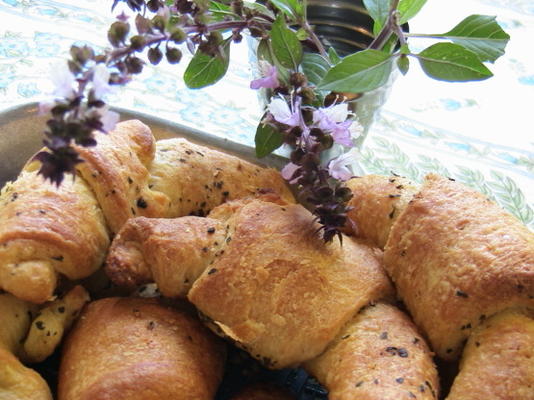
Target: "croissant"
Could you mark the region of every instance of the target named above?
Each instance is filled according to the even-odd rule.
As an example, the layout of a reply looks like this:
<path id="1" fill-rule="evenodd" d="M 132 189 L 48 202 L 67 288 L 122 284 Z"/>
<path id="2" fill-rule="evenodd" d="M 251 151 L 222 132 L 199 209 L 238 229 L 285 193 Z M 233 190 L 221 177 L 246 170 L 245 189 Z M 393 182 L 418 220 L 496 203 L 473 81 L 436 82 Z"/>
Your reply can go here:
<path id="1" fill-rule="evenodd" d="M 382 302 L 361 310 L 343 329 L 336 338 L 320 356 L 304 364 L 304 368 L 313 375 L 329 390 L 329 400 L 341 400 L 364 399 L 369 400 L 392 399 L 438 399 L 439 385 L 437 371 L 432 360 L 432 355 L 423 339 L 409 318 L 394 306 Z"/>
<path id="2" fill-rule="evenodd" d="M 444 359 L 453 359 L 458 356 L 465 341 L 473 329 L 486 318 L 509 307 L 534 307 L 534 234 L 510 214 L 504 211 L 481 194 L 453 181 L 431 173 L 426 178 L 418 192 L 412 196 L 413 189 L 401 182 L 402 188 L 397 188 L 397 177 L 362 177 L 349 183 L 354 192 L 353 206 L 360 209 L 351 215 L 356 226 L 363 226 L 365 217 L 379 213 L 371 206 L 380 202 L 382 234 L 387 237 L 384 252 L 384 264 L 398 291 L 417 324 L 427 336 L 435 352 Z M 378 185 L 389 188 L 376 192 L 371 190 Z M 391 216 L 392 224 L 383 223 Z"/>
<path id="3" fill-rule="evenodd" d="M 114 235 L 128 219 L 135 216 L 158 217 L 164 217 L 169 207 L 169 198 L 164 194 L 152 189 L 149 183 L 150 177 L 148 169 L 151 165 L 155 155 L 156 141 L 148 126 L 137 120 L 131 120 L 118 123 L 112 133 L 106 134 L 97 131 L 93 132 L 98 145 L 93 147 L 75 147 L 85 162 L 78 164 L 77 168 L 81 175 L 89 184 L 96 196 L 99 206 L 102 210 L 110 230 Z"/>
<path id="4" fill-rule="evenodd" d="M 266 190 L 275 192 L 284 200 L 291 203 L 296 202 L 279 172 L 271 168 L 263 168 L 225 153 L 192 143 L 182 138 L 175 138 L 158 141 L 155 158 L 150 168 L 150 186 L 156 191 L 164 193 L 170 200 L 168 212 L 165 216 L 169 218 L 190 215 L 204 216 L 214 207 L 226 201 L 250 196 Z"/>
<path id="5" fill-rule="evenodd" d="M 73 280 L 88 276 L 102 265 L 109 240 L 103 215 L 92 192 L 82 178 L 66 179 L 59 188 L 44 181 L 36 172 L 38 164 L 34 162 L 26 166 L 15 182 L 6 184 L 0 195 L 0 287 L 22 299 L 36 303 L 41 303 L 52 299 L 59 273 Z"/>
<path id="6" fill-rule="evenodd" d="M 0 329 L 0 399 L 5 400 L 53 400 L 49 387 L 42 377 L 35 371 L 24 366 L 15 355 L 19 350 L 21 340 L 22 342 L 31 323 L 33 306 L 9 294 L 0 294 L 0 318 L 1 322 Z"/>
<path id="7" fill-rule="evenodd" d="M 53 353 L 62 340 L 64 332 L 68 330 L 84 305 L 89 301 L 89 295 L 85 289 L 81 286 L 77 285 L 67 293 L 63 298 L 57 299 L 43 308 L 39 310 L 31 325 L 24 342 L 21 356 L 25 362 L 41 362 Z"/>
<path id="8" fill-rule="evenodd" d="M 469 338 L 462 356 L 459 373 L 454 381 L 449 394 L 446 400 L 503 400 L 507 399 L 522 400 L 530 400 L 534 398 L 534 313 L 523 310 L 515 310 L 511 309 L 498 314 L 486 320 L 478 327 L 474 331 Z"/>
<path id="9" fill-rule="evenodd" d="M 139 276 L 153 277 L 166 295 L 173 292 L 168 283 L 172 281 L 181 289 L 173 293 L 188 291 L 182 281 L 186 276 L 192 286 L 187 296 L 218 333 L 227 337 L 272 368 L 284 368 L 317 356 L 336 335 L 343 325 L 364 305 L 378 298 L 392 295 L 392 287 L 380 264 L 380 255 L 367 246 L 345 237 L 342 245 L 338 242 L 325 244 L 316 233 L 318 228 L 311 213 L 301 206 L 264 198 L 228 202 L 214 209 L 208 218 L 192 217 L 169 220 L 131 219 L 123 228 L 114 241 L 106 263 L 111 276 L 117 283 L 129 279 L 139 282 Z"/>
<path id="10" fill-rule="evenodd" d="M 58 400 L 65 400 L 207 400 L 212 400 L 222 378 L 225 353 L 223 344 L 184 309 L 173 308 L 160 304 L 157 299 L 127 298 L 107 298 L 88 304 L 65 341 L 59 373 Z"/>

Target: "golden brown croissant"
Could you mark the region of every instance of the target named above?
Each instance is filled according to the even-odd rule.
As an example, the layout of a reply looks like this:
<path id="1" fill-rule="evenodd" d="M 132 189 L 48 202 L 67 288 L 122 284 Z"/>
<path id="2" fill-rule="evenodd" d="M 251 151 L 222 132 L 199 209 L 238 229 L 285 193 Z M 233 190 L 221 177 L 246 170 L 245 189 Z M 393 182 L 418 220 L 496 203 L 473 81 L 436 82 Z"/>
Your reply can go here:
<path id="1" fill-rule="evenodd" d="M 148 126 L 137 120 L 131 120 L 118 123 L 114 130 L 108 134 L 94 132 L 98 145 L 94 147 L 76 147 L 85 162 L 78 164 L 77 168 L 94 192 L 112 233 L 116 233 L 128 218 L 136 216 L 159 217 L 165 216 L 169 207 L 169 200 L 166 195 L 151 189 L 149 182 L 150 177 L 148 169 L 153 161 L 155 153 L 155 139 Z"/>
<path id="2" fill-rule="evenodd" d="M 88 276 L 102 264 L 109 241 L 108 235 L 102 213 L 90 189 L 80 177 L 73 180 L 66 178 L 59 188 L 43 180 L 36 172 L 39 163 L 35 162 L 26 166 L 16 181 L 7 184 L 3 189 L 0 196 L 0 287 L 22 299 L 36 303 L 42 303 L 52 298 L 56 285 L 58 274 L 62 274 L 71 279 L 78 279 Z"/>
<path id="3" fill-rule="evenodd" d="M 189 215 L 204 216 L 214 207 L 226 201 L 251 196 L 266 189 L 274 191 L 287 202 L 295 201 L 285 182 L 277 170 L 260 167 L 238 158 L 212 149 L 194 144 L 182 138 L 176 138 L 158 141 L 156 155 L 150 169 L 151 178 L 150 183 L 154 190 L 164 193 L 170 198 L 170 207 L 165 217 L 177 217 Z"/>
<path id="4" fill-rule="evenodd" d="M 431 173 L 426 178 L 420 190 L 403 209 L 397 203 L 395 220 L 390 229 L 384 255 L 385 267 L 396 285 L 399 295 L 406 304 L 418 326 L 424 331 L 437 354 L 446 359 L 454 359 L 459 355 L 464 341 L 476 326 L 487 317 L 509 307 L 520 306 L 534 308 L 534 234 L 515 218 L 482 195 L 458 183 Z M 360 186 L 356 197 L 361 199 L 368 197 L 362 204 L 373 204 L 375 193 Z M 388 212 L 388 207 L 382 207 L 382 221 Z M 386 177 L 374 177 L 371 181 L 391 179 Z M 362 212 L 355 224 L 361 225 Z M 383 232 L 389 231 L 389 227 L 384 226 Z"/>
<path id="5" fill-rule="evenodd" d="M 348 219 L 353 222 L 350 231 L 357 236 L 369 240 L 376 246 L 383 249 L 387 241 L 391 227 L 413 196 L 417 191 L 417 187 L 405 178 L 396 176 L 389 177 L 374 175 L 367 175 L 347 181 L 347 186 L 351 189 L 353 196 L 348 205 L 352 208 L 348 213 Z"/>
<path id="6" fill-rule="evenodd" d="M 523 312 L 519 310 L 508 310 L 494 316 L 475 329 L 468 341 L 461 359 L 459 374 L 455 379 L 447 400 L 532 400 L 534 396 L 534 321 L 532 312 Z"/>
<path id="7" fill-rule="evenodd" d="M 32 323 L 28 333 L 24 341 L 24 345 L 22 351 L 22 357 L 25 362 L 40 362 L 50 356 L 62 340 L 64 332 L 69 329 L 75 319 L 78 315 L 85 303 L 89 301 L 89 296 L 86 290 L 82 286 L 78 285 L 73 288 L 61 299 L 57 299 L 41 309 L 40 309 Z"/>
<path id="8" fill-rule="evenodd" d="M 223 245 L 226 238 L 226 231 L 223 223 L 215 219 L 190 216 L 174 219 L 152 219 L 141 217 L 132 219 L 127 222 L 112 243 L 106 263 L 106 272 L 113 282 L 121 286 L 133 288 L 138 285 L 151 282 L 157 282 L 159 290 L 166 297 L 184 297 L 194 282 L 213 260 Z"/>
<path id="9" fill-rule="evenodd" d="M 135 282 L 138 276 L 154 277 L 159 286 L 170 288 L 163 293 L 173 293 L 168 283 L 176 281 L 176 292 L 188 289 L 181 281 L 185 275 L 193 285 L 188 296 L 190 300 L 211 322 L 215 330 L 230 338 L 253 356 L 271 367 L 280 368 L 298 363 L 318 355 L 335 336 L 344 323 L 360 308 L 371 301 L 384 296 L 392 295 L 392 288 L 380 264 L 380 256 L 370 248 L 345 237 L 342 246 L 337 242 L 325 244 L 316 233 L 318 227 L 312 215 L 301 206 L 257 199 L 248 199 L 226 203 L 214 209 L 209 218 L 190 217 L 171 220 L 130 220 L 116 238 L 108 258 L 108 269 L 113 277 L 124 275 L 116 282 L 131 280 Z M 200 271 L 202 276 L 192 283 Z"/>
<path id="10" fill-rule="evenodd" d="M 0 399 L 5 400 L 53 400 L 47 384 L 37 372 L 24 366 L 15 355 L 20 349 L 20 344 L 24 339 L 32 318 L 32 311 L 34 307 L 29 303 L 16 298 L 9 294 L 0 294 Z"/>
<path id="11" fill-rule="evenodd" d="M 350 400 L 355 399 L 370 400 L 437 399 L 439 388 L 437 372 L 432 360 L 432 354 L 410 319 L 402 312 L 392 305 L 381 303 L 363 309 L 347 324 L 323 354 L 315 359 L 305 363 L 304 368 L 317 378 L 328 390 L 330 400 Z"/>
<path id="12" fill-rule="evenodd" d="M 224 360 L 224 348 L 221 342 L 197 320 L 184 311 L 162 305 L 155 299 L 127 298 L 106 298 L 89 304 L 67 338 L 63 351 L 60 368 L 58 400 L 212 400 L 222 376 Z"/>

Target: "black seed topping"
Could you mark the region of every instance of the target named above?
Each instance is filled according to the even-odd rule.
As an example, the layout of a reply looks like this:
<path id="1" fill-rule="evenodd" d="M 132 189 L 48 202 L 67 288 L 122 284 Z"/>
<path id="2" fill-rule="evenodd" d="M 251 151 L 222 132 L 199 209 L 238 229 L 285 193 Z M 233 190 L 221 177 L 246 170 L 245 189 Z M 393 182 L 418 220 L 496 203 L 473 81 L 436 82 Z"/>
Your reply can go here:
<path id="1" fill-rule="evenodd" d="M 40 320 L 39 320 L 35 322 L 36 327 L 40 330 L 44 330 L 45 328 L 44 322 Z"/>
<path id="2" fill-rule="evenodd" d="M 148 206 L 145 200 L 141 197 L 137 199 L 137 207 L 145 209 Z"/>
<path id="3" fill-rule="evenodd" d="M 456 296 L 466 298 L 468 298 L 468 294 L 460 290 L 457 290 L 456 292 Z"/>

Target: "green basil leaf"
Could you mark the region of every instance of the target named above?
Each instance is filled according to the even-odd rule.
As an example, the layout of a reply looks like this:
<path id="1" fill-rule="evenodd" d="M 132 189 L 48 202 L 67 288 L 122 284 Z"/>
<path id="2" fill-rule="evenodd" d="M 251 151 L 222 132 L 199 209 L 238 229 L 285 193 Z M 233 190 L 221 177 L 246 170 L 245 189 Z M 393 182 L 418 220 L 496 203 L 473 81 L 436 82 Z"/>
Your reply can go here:
<path id="1" fill-rule="evenodd" d="M 245 1 L 244 3 L 245 7 L 255 10 L 274 19 L 276 17 L 275 16 L 272 10 L 268 9 L 265 5 L 257 2 L 253 2 Z"/>
<path id="2" fill-rule="evenodd" d="M 372 19 L 375 21 L 374 28 L 374 33 L 377 34 L 386 23 L 391 6 L 391 0 L 363 0 L 364 5 Z"/>
<path id="3" fill-rule="evenodd" d="M 459 45 L 451 43 L 442 43 L 435 44 L 415 55 L 418 59 L 425 73 L 430 77 L 439 80 L 454 82 L 481 80 L 487 79 L 493 75 L 490 70 L 485 67 L 475 53 Z"/>
<path id="4" fill-rule="evenodd" d="M 495 16 L 475 15 L 471 15 L 464 19 L 449 32 L 436 36 L 445 38 L 474 52 L 483 61 L 488 61 L 493 62 L 498 58 L 504 54 L 505 49 L 510 37 L 500 26 L 496 21 Z"/>
<path id="5" fill-rule="evenodd" d="M 226 74 L 229 63 L 230 48 L 231 38 L 225 40 L 221 46 L 222 52 L 223 53 L 216 56 L 212 56 L 197 50 L 187 67 L 184 73 L 183 79 L 188 88 L 202 88 L 214 84 Z"/>
<path id="6" fill-rule="evenodd" d="M 303 16 L 303 9 L 302 2 L 298 0 L 269 0 L 276 8 L 289 17 L 293 19 L 297 19 Z"/>
<path id="7" fill-rule="evenodd" d="M 387 82 L 392 70 L 392 55 L 378 50 L 371 49 L 367 49 L 344 58 L 340 63 L 336 65 L 327 73 L 322 82 L 318 85 L 318 89 L 342 92 L 360 93 L 375 89 L 383 85 Z"/>
<path id="8" fill-rule="evenodd" d="M 304 73 L 308 79 L 309 83 L 315 86 L 319 84 L 323 78 L 330 69 L 331 66 L 329 61 L 322 56 L 316 53 L 304 53 L 302 62 L 301 66 Z"/>
<path id="9" fill-rule="evenodd" d="M 331 64 L 335 65 L 341 61 L 341 57 L 338 54 L 334 47 L 330 46 L 328 50 L 328 54 Z"/>
<path id="10" fill-rule="evenodd" d="M 397 10 L 400 12 L 400 18 L 399 22 L 401 25 L 405 23 L 418 14 L 418 13 L 428 0 L 400 0 Z"/>
<path id="11" fill-rule="evenodd" d="M 303 52 L 301 44 L 295 32 L 288 28 L 283 17 L 280 14 L 272 25 L 271 34 L 271 38 L 272 48 L 275 56 L 280 63 L 282 65 L 287 68 L 292 68 L 296 70 L 302 59 Z"/>
<path id="12" fill-rule="evenodd" d="M 209 10 L 211 14 L 213 20 L 217 21 L 221 21 L 222 20 L 226 17 L 230 15 L 231 16 L 235 16 L 235 15 L 232 11 L 231 7 L 218 1 L 211 0 L 210 3 Z"/>
<path id="13" fill-rule="evenodd" d="M 260 122 L 257 128 L 255 138 L 255 146 L 256 156 L 259 158 L 265 157 L 281 146 L 283 143 L 283 136 L 276 128 L 269 124 L 264 124 Z"/>

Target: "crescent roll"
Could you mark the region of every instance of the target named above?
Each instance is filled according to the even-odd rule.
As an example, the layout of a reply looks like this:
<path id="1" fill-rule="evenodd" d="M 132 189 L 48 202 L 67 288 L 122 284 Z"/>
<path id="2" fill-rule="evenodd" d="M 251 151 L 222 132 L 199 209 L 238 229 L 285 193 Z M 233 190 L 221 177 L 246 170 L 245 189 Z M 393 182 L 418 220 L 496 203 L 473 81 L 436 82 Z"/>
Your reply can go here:
<path id="1" fill-rule="evenodd" d="M 149 168 L 155 156 L 156 143 L 149 127 L 137 120 L 129 120 L 117 124 L 114 130 L 108 134 L 94 132 L 98 145 L 93 147 L 80 147 L 76 148 L 84 162 L 77 165 L 77 169 L 93 190 L 112 233 L 116 233 L 127 219 L 135 216 L 158 217 L 164 217 L 169 207 L 169 200 L 167 196 L 151 188 L 149 184 Z"/>
<path id="2" fill-rule="evenodd" d="M 317 234 L 318 226 L 312 214 L 300 205 L 285 205 L 259 200 L 244 202 L 236 210 L 236 203 L 228 203 L 215 209 L 209 217 L 231 215 L 226 221 L 227 229 L 225 244 L 213 262 L 194 283 L 188 295 L 189 299 L 209 321 L 213 329 L 232 340 L 270 368 L 281 368 L 298 364 L 318 355 L 337 334 L 341 328 L 361 307 L 378 298 L 392 295 L 392 288 L 382 268 L 379 255 L 365 245 L 344 236 L 342 246 L 338 240 L 326 245 Z M 226 213 L 229 208 L 234 213 Z"/>
<path id="3" fill-rule="evenodd" d="M 299 205 L 287 204 L 275 196 L 267 196 L 261 199 L 248 199 L 226 203 L 214 209 L 208 218 L 188 217 L 173 219 L 132 219 L 124 226 L 115 239 L 106 263 L 107 271 L 115 282 L 138 283 L 155 280 L 164 295 L 188 294 L 188 298 L 200 311 L 216 332 L 231 339 L 253 356 L 274 369 L 294 365 L 318 355 L 335 336 L 343 324 L 364 305 L 382 296 L 392 296 L 393 289 L 380 263 L 381 255 L 365 245 L 345 237 L 342 245 L 338 242 L 326 244 L 316 234 L 318 227 L 312 214 Z"/>
<path id="4" fill-rule="evenodd" d="M 32 312 L 35 307 L 29 303 L 21 300 L 9 294 L 5 293 L 0 295 L 0 399 L 5 400 L 53 400 L 49 387 L 42 377 L 35 371 L 24 366 L 15 355 L 20 349 L 20 344 L 24 339 L 30 325 L 32 317 Z"/>
<path id="5" fill-rule="evenodd" d="M 414 187 L 401 178 L 373 176 L 354 179 L 349 182 L 355 197 L 355 210 L 349 215 L 362 236 L 380 245 L 387 236 L 384 254 L 385 267 L 416 323 L 427 336 L 435 352 L 447 361 L 457 358 L 465 341 L 472 330 L 486 318 L 508 307 L 534 307 L 534 234 L 515 218 L 481 194 L 454 181 L 431 173 L 414 195 Z M 366 225 L 377 220 L 375 231 Z"/>
<path id="6" fill-rule="evenodd" d="M 445 359 L 452 359 L 458 356 L 464 341 L 475 327 L 486 318 L 506 308 L 520 306 L 534 308 L 534 234 L 515 218 L 482 195 L 458 183 L 436 175 L 428 175 L 421 188 L 392 227 L 385 249 L 384 258 L 386 268 L 396 285 L 399 294 L 406 304 L 418 326 L 426 333 L 436 353 Z"/>
<path id="7" fill-rule="evenodd" d="M 157 282 L 160 293 L 167 297 L 185 297 L 193 283 L 213 260 L 222 247 L 226 238 L 226 231 L 223 223 L 215 219 L 190 216 L 174 219 L 152 219 L 141 217 L 132 219 L 127 222 L 113 241 L 106 262 L 106 273 L 115 284 L 132 289 L 139 285 L 152 282 Z"/>
<path id="8" fill-rule="evenodd" d="M 108 298 L 89 303 L 67 338 L 63 350 L 59 374 L 58 400 L 212 400 L 222 378 L 225 353 L 223 344 L 197 320 L 184 310 L 164 306 L 155 299 L 129 298 Z"/>
<path id="9" fill-rule="evenodd" d="M 0 287 L 22 299 L 36 303 L 41 303 L 52 299 L 59 273 L 72 280 L 84 278 L 99 268 L 103 261 L 109 242 L 109 238 L 102 212 L 92 192 L 83 179 L 65 179 L 59 188 L 45 180 L 37 174 L 38 163 L 34 162 L 26 166 L 16 181 L 7 184 L 2 190 L 0 196 Z"/>
<path id="10" fill-rule="evenodd" d="M 436 368 L 432 359 L 432 355 L 425 342 L 408 316 L 392 305 L 380 303 L 362 310 L 347 324 L 322 355 L 304 364 L 304 368 L 313 375 L 329 390 L 329 400 L 345 400 L 360 399 L 371 400 L 438 399 L 439 382 Z"/>
<path id="11" fill-rule="evenodd" d="M 197 145 L 182 138 L 175 138 L 158 141 L 155 158 L 150 168 L 150 184 L 153 190 L 164 193 L 170 200 L 170 205 L 166 217 L 177 217 L 189 215 L 204 216 L 214 207 L 226 201 L 251 196 L 266 190 L 273 191 L 286 201 L 293 203 L 294 198 L 279 172 L 271 168 L 263 168 L 233 156 L 202 146 Z"/>
<path id="12" fill-rule="evenodd" d="M 348 205 L 351 208 L 347 214 L 348 218 L 351 223 L 349 227 L 350 232 L 356 236 L 369 240 L 376 246 L 383 249 L 387 241 L 391 227 L 418 189 L 415 185 L 405 178 L 397 176 L 388 177 L 376 175 L 368 175 L 347 180 L 347 186 L 352 192 L 353 196 Z"/>
<path id="13" fill-rule="evenodd" d="M 461 360 L 459 373 L 454 381 L 449 394 L 446 400 L 477 400 L 481 399 L 490 400 L 530 400 L 534 398 L 534 314 L 517 310 L 507 310 L 487 320 L 473 331 L 467 343 Z"/>

